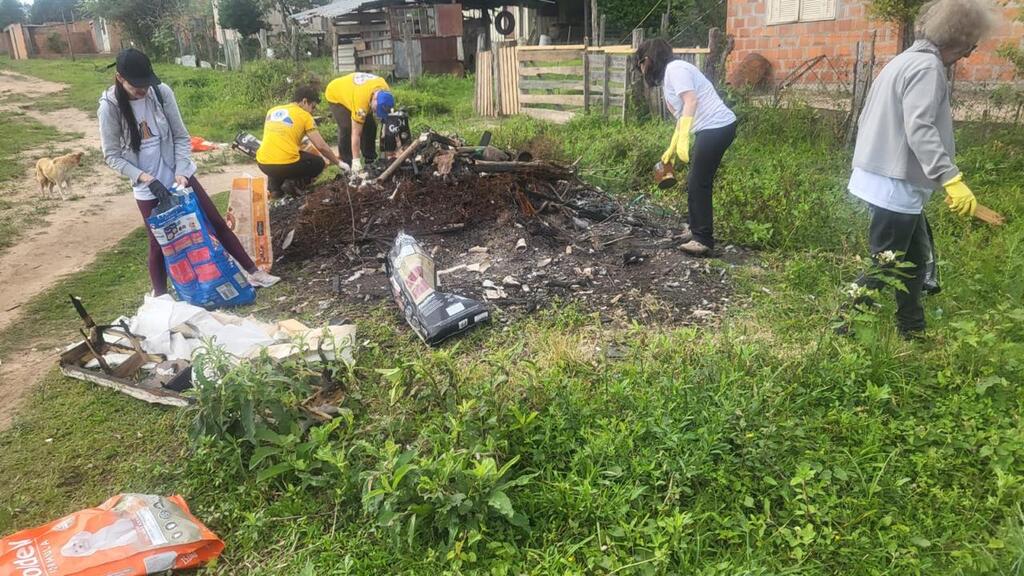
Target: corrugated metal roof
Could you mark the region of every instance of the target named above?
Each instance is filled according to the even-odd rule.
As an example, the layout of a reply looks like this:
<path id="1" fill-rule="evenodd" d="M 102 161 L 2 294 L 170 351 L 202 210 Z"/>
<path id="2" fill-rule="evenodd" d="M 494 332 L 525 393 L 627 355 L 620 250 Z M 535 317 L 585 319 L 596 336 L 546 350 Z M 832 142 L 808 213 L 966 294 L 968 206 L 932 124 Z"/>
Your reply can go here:
<path id="1" fill-rule="evenodd" d="M 342 16 L 357 11 L 365 5 L 370 5 L 372 4 L 380 6 L 390 4 L 402 4 L 405 0 L 396 0 L 390 3 L 385 3 L 378 0 L 335 0 L 335 2 L 296 13 L 290 16 L 291 19 L 302 22 L 307 21 L 315 17 L 321 17 L 332 18 Z"/>
<path id="2" fill-rule="evenodd" d="M 334 2 L 293 14 L 290 18 L 300 22 L 304 22 L 316 17 L 335 18 L 362 10 L 377 9 L 395 5 L 420 3 L 425 4 L 443 3 L 445 0 L 336 0 Z M 537 7 L 556 4 L 554 0 L 463 0 L 462 5 L 463 9 L 492 9 L 507 6 Z"/>

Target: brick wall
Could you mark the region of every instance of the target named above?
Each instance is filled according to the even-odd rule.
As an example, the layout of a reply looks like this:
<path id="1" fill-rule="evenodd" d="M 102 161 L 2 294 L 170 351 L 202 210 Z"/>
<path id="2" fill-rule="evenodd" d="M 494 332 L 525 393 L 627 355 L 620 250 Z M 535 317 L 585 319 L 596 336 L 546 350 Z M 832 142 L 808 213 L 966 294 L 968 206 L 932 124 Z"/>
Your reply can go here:
<path id="1" fill-rule="evenodd" d="M 46 24 L 37 26 L 31 26 L 27 27 L 32 45 L 32 57 L 47 58 L 58 58 L 67 56 L 67 31 L 70 31 L 70 41 L 75 54 L 93 54 L 97 52 L 90 25 L 88 21 L 75 21 L 68 24 L 67 28 L 61 23 Z M 49 39 L 52 34 L 56 34 L 60 40 L 61 51 L 55 51 L 51 49 Z"/>
<path id="2" fill-rule="evenodd" d="M 773 81 L 780 81 L 803 61 L 824 54 L 830 62 L 821 62 L 800 81 L 804 85 L 816 85 L 820 81 L 832 85 L 851 82 L 856 42 L 869 40 L 872 31 L 877 31 L 876 46 L 876 73 L 899 49 L 898 33 L 894 26 L 867 18 L 864 0 L 838 0 L 835 20 L 774 25 L 766 25 L 767 0 L 729 0 L 727 12 L 727 32 L 734 37 L 735 45 L 729 60 L 730 70 L 749 53 L 758 52 L 767 58 L 773 65 Z M 1009 5 L 1001 9 L 1004 15 L 994 36 L 982 44 L 969 59 L 958 64 L 956 74 L 958 80 L 976 83 L 987 83 L 1013 80 L 1013 67 L 994 53 L 998 46 L 1008 42 L 1021 44 L 1024 33 L 1024 23 L 1013 21 L 1024 0 L 1010 0 Z"/>

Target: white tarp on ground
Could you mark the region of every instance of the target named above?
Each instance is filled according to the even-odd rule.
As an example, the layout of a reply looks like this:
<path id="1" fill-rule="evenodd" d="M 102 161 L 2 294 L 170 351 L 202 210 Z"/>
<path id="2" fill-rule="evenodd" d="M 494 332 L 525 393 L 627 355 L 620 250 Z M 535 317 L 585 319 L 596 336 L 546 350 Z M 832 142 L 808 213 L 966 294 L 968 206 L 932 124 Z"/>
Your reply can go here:
<path id="1" fill-rule="evenodd" d="M 212 340 L 219 348 L 240 359 L 258 357 L 264 349 L 272 358 L 283 359 L 294 355 L 304 348 L 309 359 L 319 359 L 318 346 L 329 361 L 339 355 L 345 362 L 352 363 L 356 329 L 354 325 L 330 326 L 324 328 L 312 329 L 295 320 L 288 320 L 272 324 L 221 312 L 211 312 L 184 302 L 176 301 L 168 295 L 158 297 L 146 297 L 143 305 L 129 322 L 131 332 L 146 339 L 141 343 L 147 353 L 165 355 L 168 360 L 191 360 L 194 351 L 202 347 L 205 341 Z"/>

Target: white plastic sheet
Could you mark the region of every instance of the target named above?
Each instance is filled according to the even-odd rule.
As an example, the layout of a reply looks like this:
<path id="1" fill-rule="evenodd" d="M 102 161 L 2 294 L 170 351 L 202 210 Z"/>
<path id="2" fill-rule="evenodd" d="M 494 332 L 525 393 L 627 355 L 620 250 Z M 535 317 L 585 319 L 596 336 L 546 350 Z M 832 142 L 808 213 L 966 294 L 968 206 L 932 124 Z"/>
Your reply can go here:
<path id="1" fill-rule="evenodd" d="M 212 339 L 215 345 L 239 359 L 256 357 L 265 349 L 273 358 L 284 359 L 299 352 L 303 342 L 312 360 L 319 357 L 318 346 L 324 351 L 324 356 L 331 360 L 339 356 L 349 363 L 353 362 L 352 349 L 355 343 L 355 325 L 331 326 L 324 329 L 312 329 L 295 320 L 288 320 L 274 324 L 265 323 L 252 318 L 244 318 L 222 312 L 211 312 L 184 302 L 176 301 L 169 294 L 158 297 L 147 297 L 130 324 L 132 333 L 146 338 L 141 344 L 147 353 L 165 355 L 168 360 L 191 360 L 194 351 L 203 345 L 203 341 Z"/>

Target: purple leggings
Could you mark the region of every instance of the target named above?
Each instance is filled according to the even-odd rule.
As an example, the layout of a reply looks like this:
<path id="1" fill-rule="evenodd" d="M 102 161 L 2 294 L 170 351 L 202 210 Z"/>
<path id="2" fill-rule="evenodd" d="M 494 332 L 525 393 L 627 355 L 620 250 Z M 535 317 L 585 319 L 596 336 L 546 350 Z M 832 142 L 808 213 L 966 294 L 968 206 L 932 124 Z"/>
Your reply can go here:
<path id="1" fill-rule="evenodd" d="M 256 271 L 257 267 L 240 243 L 233 231 L 229 228 L 203 187 L 194 176 L 189 178 L 189 183 L 198 200 L 203 212 L 213 229 L 213 233 L 232 257 L 248 272 L 252 273 Z M 146 224 L 149 241 L 148 270 L 155 296 L 159 296 L 167 293 L 167 274 L 161 247 Z M 136 201 L 144 220 L 150 216 L 158 203 L 157 199 Z"/>

